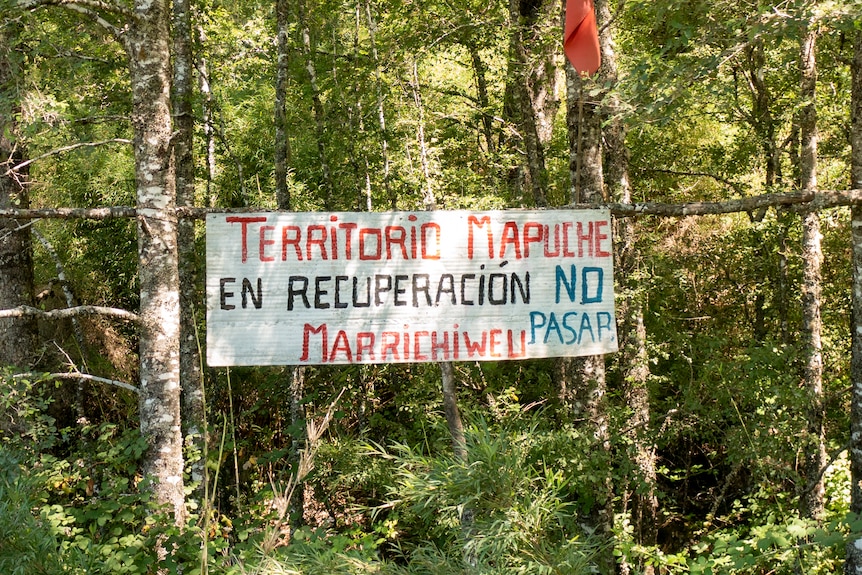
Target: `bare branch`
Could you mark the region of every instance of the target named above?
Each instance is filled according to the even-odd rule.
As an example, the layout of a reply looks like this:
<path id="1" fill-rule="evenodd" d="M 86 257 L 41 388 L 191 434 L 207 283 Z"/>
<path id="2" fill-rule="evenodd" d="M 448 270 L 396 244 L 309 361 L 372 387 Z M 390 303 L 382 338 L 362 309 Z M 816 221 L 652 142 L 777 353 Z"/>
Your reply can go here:
<path id="1" fill-rule="evenodd" d="M 661 217 L 678 217 L 712 215 L 732 213 L 749 212 L 770 208 L 784 207 L 802 211 L 811 210 L 820 210 L 843 206 L 857 205 L 862 203 L 862 189 L 810 192 L 795 192 L 779 194 L 768 194 L 719 202 L 695 202 L 679 204 L 653 203 L 653 202 L 626 204 L 619 203 L 597 204 L 573 204 L 566 206 L 571 209 L 591 209 L 600 208 L 609 209 L 615 217 L 654 216 Z"/>
<path id="2" fill-rule="evenodd" d="M 131 391 L 137 394 L 139 392 L 138 388 L 128 383 L 83 373 L 77 372 L 71 372 L 67 373 L 52 373 L 48 374 L 24 373 L 11 375 L 13 379 L 18 379 L 31 378 L 38 379 L 83 380 L 112 385 Z"/>
<path id="3" fill-rule="evenodd" d="M 799 211 L 820 210 L 862 204 L 862 189 L 845 190 L 827 190 L 815 192 L 794 192 L 762 195 L 716 202 L 665 203 L 649 202 L 628 204 L 624 203 L 570 204 L 561 209 L 607 209 L 617 218 L 645 216 L 666 217 L 697 216 L 749 212 L 771 208 L 787 208 Z M 127 218 L 132 219 L 146 214 L 140 210 L 126 206 L 80 208 L 0 209 L 0 219 L 85 219 L 102 220 Z M 230 209 L 218 208 L 176 207 L 163 211 L 175 213 L 178 218 L 204 220 L 207 214 L 215 213 L 234 214 L 268 212 L 273 210 L 257 207 L 236 208 Z"/>
<path id="4" fill-rule="evenodd" d="M 133 144 L 131 140 L 119 138 L 115 138 L 96 142 L 85 142 L 73 144 L 52 150 L 23 162 L 16 164 L 12 167 L 7 169 L 3 176 L 8 176 L 33 163 L 51 156 L 57 155 L 84 147 L 95 147 L 111 143 Z M 11 162 L 5 161 L 1 165 L 7 165 Z"/>
<path id="5" fill-rule="evenodd" d="M 30 306 L 19 306 L 14 308 L 0 310 L 0 319 L 17 317 L 34 316 L 49 319 L 63 319 L 72 318 L 81 315 L 99 315 L 108 316 L 135 322 L 139 322 L 139 315 L 122 309 L 99 306 L 80 306 L 46 311 Z"/>
<path id="6" fill-rule="evenodd" d="M 121 16 L 131 20 L 135 16 L 132 12 L 116 3 L 99 0 L 20 0 L 18 6 L 23 9 L 32 10 L 47 6 L 58 6 L 85 15 L 114 36 L 118 38 L 122 35 L 122 29 L 105 19 L 100 12 L 104 12 Z"/>
<path id="7" fill-rule="evenodd" d="M 137 211 L 134 207 L 118 206 L 112 207 L 82 208 L 55 208 L 33 209 L 0 209 L 0 219 L 6 218 L 17 219 L 84 219 L 99 220 L 120 219 L 133 219 L 137 217 Z"/>

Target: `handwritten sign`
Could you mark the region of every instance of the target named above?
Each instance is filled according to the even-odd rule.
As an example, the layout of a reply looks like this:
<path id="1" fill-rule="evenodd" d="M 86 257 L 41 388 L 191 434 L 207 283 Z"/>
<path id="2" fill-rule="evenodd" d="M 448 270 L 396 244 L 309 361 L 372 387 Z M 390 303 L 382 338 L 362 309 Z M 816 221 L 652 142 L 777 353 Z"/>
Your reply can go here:
<path id="1" fill-rule="evenodd" d="M 451 211 L 367 213 L 289 213 L 210 214 L 207 219 L 207 361 L 212 366 L 249 365 L 384 363 L 499 360 L 602 354 L 618 350 L 614 306 L 611 223 L 609 212 L 600 210 L 564 211 Z"/>

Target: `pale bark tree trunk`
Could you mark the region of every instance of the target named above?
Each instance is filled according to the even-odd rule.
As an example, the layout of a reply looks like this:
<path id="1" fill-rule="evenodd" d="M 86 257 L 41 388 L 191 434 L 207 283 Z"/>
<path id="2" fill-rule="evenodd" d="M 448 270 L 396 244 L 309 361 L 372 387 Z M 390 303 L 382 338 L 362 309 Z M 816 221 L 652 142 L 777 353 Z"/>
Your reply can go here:
<path id="1" fill-rule="evenodd" d="M 418 66 L 415 59 L 412 64 L 412 82 L 411 80 L 412 93 L 417 110 L 417 141 L 423 178 L 425 183 L 424 197 L 423 198 L 426 209 L 431 210 L 436 209 L 436 199 L 432 185 L 432 181 L 430 163 L 430 156 L 425 135 L 425 126 L 424 107 L 420 91 L 418 71 Z"/>
<path id="2" fill-rule="evenodd" d="M 21 71 L 13 54 L 17 25 L 10 22 L 0 29 L 0 208 L 29 208 L 28 168 L 16 169 L 25 159 L 25 144 L 18 137 L 18 129 L 15 118 L 20 100 L 19 88 Z M 30 307 L 34 304 L 32 245 L 29 222 L 24 220 L 4 219 L 0 223 L 0 309 L 7 309 L 25 305 Z M 26 369 L 35 357 L 37 336 L 36 318 L 24 316 L 0 320 L 0 367 L 10 365 Z"/>
<path id="3" fill-rule="evenodd" d="M 824 426 L 825 416 L 823 402 L 821 326 L 821 267 L 822 257 L 819 213 L 812 210 L 803 214 L 803 281 L 802 290 L 804 351 L 803 383 L 808 393 L 807 430 L 803 447 L 805 460 L 803 473 L 805 484 L 800 503 L 801 512 L 807 517 L 818 519 L 822 516 L 824 488 L 820 471 L 826 461 L 824 437 Z M 801 177 L 801 186 L 804 191 L 814 191 L 817 187 L 817 123 L 815 103 L 816 75 L 815 44 L 816 32 L 811 28 L 806 31 L 801 43 L 801 82 L 800 95 L 804 103 L 800 117 L 801 139 L 800 171 Z"/>
<path id="4" fill-rule="evenodd" d="M 303 56 L 305 60 L 305 66 L 309 79 L 312 101 L 312 111 L 314 116 L 316 141 L 323 179 L 324 205 L 325 209 L 329 210 L 333 209 L 334 190 L 328 158 L 326 139 L 326 120 L 324 108 L 321 98 L 314 58 L 314 47 L 308 20 L 307 7 L 304 0 L 297 3 L 298 17 L 302 38 Z"/>
<path id="5" fill-rule="evenodd" d="M 178 525 L 184 521 L 186 514 L 183 483 L 183 446 L 180 417 L 179 341 L 180 332 L 179 285 L 177 243 L 177 219 L 174 210 L 176 195 L 171 149 L 172 124 L 170 98 L 171 73 L 169 44 L 170 32 L 170 9 L 167 0 L 135 0 L 133 17 L 123 38 L 129 61 L 133 105 L 132 116 L 137 196 L 140 304 L 140 386 L 139 415 L 141 432 L 149 440 L 142 471 L 152 481 L 151 488 L 155 501 L 170 505 Z"/>
<path id="6" fill-rule="evenodd" d="M 198 74 L 198 87 L 202 101 L 202 125 L 204 134 L 206 175 L 205 188 L 205 202 L 207 206 L 219 206 L 218 194 L 214 191 L 214 182 L 216 175 L 214 108 L 213 96 L 209 79 L 208 61 L 202 57 L 196 59 L 196 66 Z M 199 44 L 203 45 L 206 40 L 205 33 L 199 25 L 196 29 L 196 33 Z"/>
<path id="7" fill-rule="evenodd" d="M 637 276 L 641 263 L 635 244 L 634 220 L 627 218 L 616 220 L 616 279 L 626 295 L 620 302 L 618 311 L 620 346 L 619 358 L 625 402 L 631 414 L 627 423 L 631 444 L 631 458 L 635 468 L 634 487 L 629 486 L 623 498 L 630 507 L 629 515 L 634 534 L 635 543 L 648 547 L 656 546 L 657 539 L 658 500 L 656 494 L 657 473 L 655 447 L 650 435 L 650 400 L 648 387 L 649 369 L 642 301 L 638 293 Z M 617 95 L 612 91 L 606 96 L 604 104 L 607 116 L 611 119 L 604 131 L 607 166 L 605 177 L 609 190 L 608 196 L 619 202 L 628 203 L 632 201 L 629 174 L 629 152 L 625 142 L 626 132 Z M 613 91 L 618 82 L 617 62 L 614 41 L 614 27 L 609 25 L 599 37 L 606 83 Z M 625 561 L 619 566 L 622 573 L 654 574 L 654 567 L 643 562 L 632 564 Z M 611 14 L 599 13 L 599 22 L 611 22 Z M 600 3 L 599 10 L 608 10 L 607 3 Z"/>
<path id="8" fill-rule="evenodd" d="M 851 492 L 850 511 L 862 516 L 862 206 L 854 206 L 851 213 L 853 268 L 852 291 L 852 340 L 851 355 L 850 440 Z M 851 188 L 858 189 L 862 188 L 862 32 L 857 32 L 855 37 L 854 56 L 852 67 L 851 123 Z M 848 541 L 846 549 L 845 575 L 862 575 L 862 535 L 857 534 Z"/>
<path id="9" fill-rule="evenodd" d="M 287 132 L 286 105 L 290 55 L 289 38 L 290 16 L 288 0 L 276 0 L 277 30 L 277 63 L 275 89 L 275 164 L 276 201 L 279 211 L 290 211 L 292 207 L 292 200 L 288 186 L 287 175 L 291 160 L 291 150 Z M 306 367 L 296 366 L 287 370 L 287 382 L 290 392 L 290 406 L 289 410 L 290 424 L 293 435 L 291 440 L 290 461 L 295 477 L 299 477 L 300 454 L 306 442 L 305 412 L 302 401 L 304 393 L 305 373 Z M 290 500 L 290 521 L 293 529 L 304 525 L 305 491 L 301 485 Z"/>
<path id="10" fill-rule="evenodd" d="M 65 267 L 59 255 L 50 242 L 35 229 L 31 233 L 54 261 L 57 279 L 63 293 L 67 308 L 74 308 L 79 305 L 73 293 L 65 272 Z M 81 354 L 80 366 L 76 366 L 77 371 L 88 373 L 87 360 L 87 347 L 86 340 L 81 323 L 76 316 L 70 318 L 76 343 Z M 79 425 L 83 425 L 87 423 L 84 395 L 84 379 L 79 379 L 76 383 L 75 405 L 76 419 Z"/>
<path id="11" fill-rule="evenodd" d="M 375 89 L 378 119 L 381 138 L 381 158 L 383 165 L 383 172 L 382 177 L 385 197 L 389 199 L 390 209 L 397 210 L 397 198 L 390 185 L 390 177 L 391 167 L 389 157 L 389 136 L 386 123 L 383 92 L 383 85 L 380 60 L 376 42 L 377 24 L 371 10 L 370 2 L 365 1 L 365 11 L 368 28 L 370 47 L 375 69 Z"/>
<path id="12" fill-rule="evenodd" d="M 373 191 L 371 182 L 370 165 L 367 147 L 362 144 L 367 139 L 362 98 L 359 96 L 362 90 L 361 82 L 358 77 L 354 77 L 350 92 L 355 96 L 347 106 L 349 132 L 357 136 L 348 139 L 346 145 L 348 158 L 354 172 L 356 195 L 356 211 L 372 211 L 373 205 Z M 352 44 L 352 55 L 353 61 L 360 61 L 362 57 L 360 50 L 361 26 L 363 18 L 361 0 L 357 0 L 353 8 L 354 22 Z M 337 82 L 337 64 L 334 64 L 333 74 L 334 86 L 337 93 L 342 91 Z"/>
<path id="13" fill-rule="evenodd" d="M 287 176 L 290 159 L 290 146 L 287 134 L 286 103 L 289 72 L 288 68 L 290 55 L 288 42 L 289 32 L 289 8 L 287 0 L 276 0 L 277 32 L 277 67 L 276 71 L 274 119 L 275 127 L 275 158 L 274 162 L 276 195 L 277 204 L 280 210 L 290 210 L 292 204 L 288 185 Z"/>
<path id="14" fill-rule="evenodd" d="M 570 159 L 570 198 L 572 202 L 600 203 L 608 198 L 604 183 L 602 132 L 603 111 L 602 104 L 604 93 L 595 98 L 585 98 L 588 87 L 604 81 L 607 73 L 607 63 L 603 62 L 595 78 L 581 78 L 570 64 L 566 64 L 567 108 L 567 125 Z M 606 409 L 606 376 L 604 356 L 596 355 L 561 361 L 560 384 L 561 398 L 570 411 L 573 420 L 582 421 L 592 430 L 598 447 L 609 456 L 610 440 Z M 603 542 L 603 550 L 598 557 L 598 568 L 602 574 L 615 573 L 615 562 L 613 556 L 613 492 L 609 473 L 596 494 L 596 502 L 588 518 L 599 540 Z M 594 2 L 599 30 L 610 20 L 610 10 L 606 1 L 600 0 Z M 603 55 L 611 46 L 605 26 Z"/>
<path id="15" fill-rule="evenodd" d="M 459 461 L 466 464 L 468 456 L 463 424 L 457 402 L 457 383 L 452 362 L 447 361 L 439 363 L 441 371 L 441 390 L 445 417 L 450 435 L 454 454 Z M 412 66 L 412 80 L 411 84 L 414 101 L 417 108 L 417 140 L 425 184 L 424 198 L 424 206 L 426 210 L 435 210 L 437 206 L 432 181 L 430 166 L 430 156 L 425 138 L 424 107 L 421 95 L 417 64 L 414 59 Z M 463 509 L 460 520 L 462 532 L 466 540 L 470 539 L 473 521 L 473 510 L 468 507 Z M 475 566 L 475 559 L 470 552 L 465 551 L 463 558 L 465 565 L 470 566 Z"/>
<path id="16" fill-rule="evenodd" d="M 547 174 L 543 146 L 540 136 L 538 120 L 530 93 L 528 59 L 525 44 L 525 34 L 528 27 L 528 15 L 522 13 L 523 4 L 518 0 L 510 0 L 510 32 L 509 76 L 507 89 L 510 93 L 512 98 L 510 113 L 516 123 L 523 146 L 525 158 L 525 170 L 524 177 L 526 187 L 529 191 L 536 206 L 543 207 L 547 205 Z"/>
<path id="17" fill-rule="evenodd" d="M 195 489 L 195 498 L 201 500 L 204 492 L 206 443 L 206 409 L 202 366 L 196 322 L 198 275 L 195 239 L 195 220 L 188 218 L 178 220 L 178 261 L 180 285 L 180 379 L 182 394 L 182 412 L 183 434 L 195 458 L 189 462 L 190 476 Z M 189 0 L 173 0 L 173 112 L 175 132 L 173 142 L 177 206 L 195 206 L 196 188 L 194 155 L 193 70 L 191 14 Z"/>

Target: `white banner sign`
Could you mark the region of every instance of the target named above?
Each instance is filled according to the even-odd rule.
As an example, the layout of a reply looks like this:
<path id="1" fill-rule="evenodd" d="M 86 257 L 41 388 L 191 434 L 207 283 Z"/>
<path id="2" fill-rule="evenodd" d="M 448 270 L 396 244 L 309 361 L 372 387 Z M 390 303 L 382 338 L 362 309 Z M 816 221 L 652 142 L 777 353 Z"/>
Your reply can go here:
<path id="1" fill-rule="evenodd" d="M 600 210 L 562 211 L 445 211 L 370 213 L 296 213 L 210 214 L 207 219 L 207 359 L 210 366 L 249 365 L 383 363 L 498 360 L 602 354 L 618 350 L 614 306 L 611 222 L 609 212 Z"/>

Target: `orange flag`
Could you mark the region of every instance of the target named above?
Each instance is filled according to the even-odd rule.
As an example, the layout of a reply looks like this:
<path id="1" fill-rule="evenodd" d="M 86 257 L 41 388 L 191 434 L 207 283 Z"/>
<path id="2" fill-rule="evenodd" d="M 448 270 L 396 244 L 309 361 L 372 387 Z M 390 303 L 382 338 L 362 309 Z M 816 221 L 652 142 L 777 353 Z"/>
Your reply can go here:
<path id="1" fill-rule="evenodd" d="M 594 8 L 592 0 L 567 0 L 564 39 L 564 53 L 574 68 L 581 74 L 592 75 L 598 70 L 601 60 L 597 26 Z"/>

